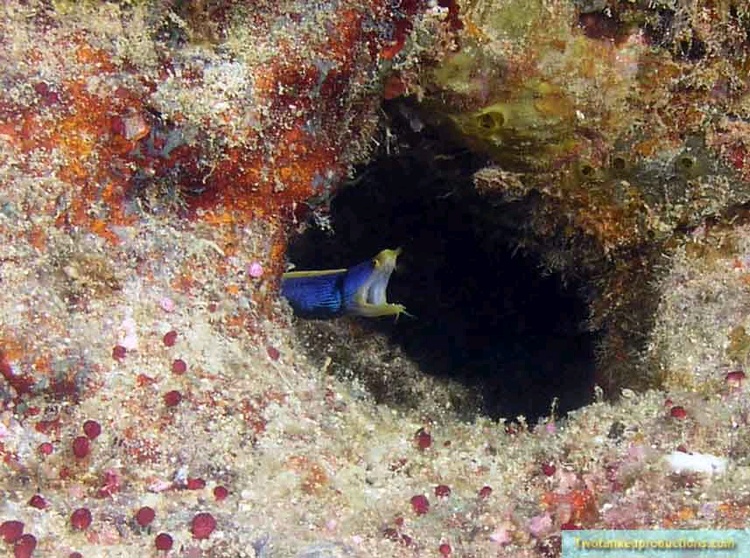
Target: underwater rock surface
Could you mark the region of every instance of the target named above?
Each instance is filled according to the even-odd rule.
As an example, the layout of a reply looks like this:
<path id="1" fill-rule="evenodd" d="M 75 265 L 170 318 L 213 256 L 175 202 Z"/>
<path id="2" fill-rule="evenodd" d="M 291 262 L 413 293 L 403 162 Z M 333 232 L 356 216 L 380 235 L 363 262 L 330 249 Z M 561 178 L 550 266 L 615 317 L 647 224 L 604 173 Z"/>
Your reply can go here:
<path id="1" fill-rule="evenodd" d="M 0 288 L 0 551 L 9 555 L 338 557 L 477 556 L 547 557 L 559 555 L 561 528 L 745 527 L 750 516 L 750 480 L 746 364 L 749 341 L 740 303 L 744 300 L 747 234 L 742 202 L 747 201 L 745 45 L 747 13 L 692 2 L 691 18 L 671 17 L 668 3 L 610 2 L 593 8 L 563 1 L 538 2 L 521 11 L 521 2 L 208 2 L 60 2 L 5 1 L 0 9 Z M 435 120 L 489 158 L 475 177 L 476 191 L 496 204 L 485 223 L 502 214 L 508 243 L 541 256 L 549 268 L 590 284 L 591 327 L 607 331 L 601 362 L 617 388 L 634 369 L 650 389 L 619 389 L 620 400 L 607 402 L 598 389 L 591 404 L 560 418 L 553 409 L 536 423 L 517 416 L 504 421 L 462 414 L 475 395 L 447 380 L 430 379 L 382 333 L 354 321 L 339 321 L 321 342 L 311 359 L 289 309 L 277 296 L 288 235 L 299 226 L 311 197 L 327 198 L 386 135 L 378 126 L 381 100 L 414 92 L 424 99 L 420 119 Z M 692 452 L 727 467 L 721 475 L 674 469 L 674 452 Z M 342 372 L 352 363 L 384 372 L 368 386 Z"/>
<path id="2" fill-rule="evenodd" d="M 462 27 L 456 34 L 457 48 L 421 76 L 422 116 L 442 126 L 472 149 L 486 154 L 492 163 L 475 174 L 477 190 L 495 202 L 498 228 L 512 218 L 516 246 L 541 257 L 548 269 L 589 283 L 590 328 L 605 332 L 600 347 L 600 384 L 606 388 L 654 386 L 655 379 L 639 364 L 659 297 L 653 286 L 669 264 L 663 257 L 685 238 L 685 232 L 750 201 L 749 162 L 745 137 L 748 116 L 747 53 L 750 12 L 746 6 L 696 1 L 677 6 L 672 3 L 599 2 L 593 3 L 501 0 L 460 2 Z"/>

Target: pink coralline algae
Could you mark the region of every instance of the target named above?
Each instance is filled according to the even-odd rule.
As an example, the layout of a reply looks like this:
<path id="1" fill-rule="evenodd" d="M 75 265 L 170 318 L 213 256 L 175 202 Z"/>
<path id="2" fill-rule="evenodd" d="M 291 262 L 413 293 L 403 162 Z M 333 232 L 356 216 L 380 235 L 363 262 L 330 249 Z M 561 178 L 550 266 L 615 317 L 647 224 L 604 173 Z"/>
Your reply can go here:
<path id="1" fill-rule="evenodd" d="M 39 494 L 35 494 L 28 500 L 28 505 L 34 508 L 41 509 L 39 510 L 47 508 L 47 503 L 43 496 Z"/>
<path id="2" fill-rule="evenodd" d="M 172 366 L 171 368 L 173 373 L 177 375 L 183 375 L 187 370 L 187 365 L 184 360 L 180 359 L 176 359 L 172 362 Z"/>
<path id="3" fill-rule="evenodd" d="M 90 449 L 90 439 L 85 436 L 79 436 L 74 439 L 72 445 L 73 454 L 74 454 L 76 458 L 82 459 L 89 455 Z"/>
<path id="4" fill-rule="evenodd" d="M 228 489 L 225 487 L 220 485 L 215 487 L 213 491 L 214 497 L 217 501 L 223 501 L 228 497 L 229 493 Z"/>
<path id="5" fill-rule="evenodd" d="M 156 536 L 154 540 L 154 544 L 157 550 L 164 551 L 168 551 L 172 549 L 173 543 L 173 539 L 170 534 L 165 533 L 161 533 Z"/>
<path id="6" fill-rule="evenodd" d="M 430 509 L 430 505 L 428 500 L 426 496 L 420 494 L 412 497 L 410 501 L 412 508 L 415 514 L 419 515 L 423 515 L 427 513 Z"/>
<path id="7" fill-rule="evenodd" d="M 153 508 L 145 506 L 137 510 L 135 516 L 135 520 L 137 524 L 141 527 L 145 527 L 149 525 L 155 518 L 155 512 Z"/>
<path id="8" fill-rule="evenodd" d="M 166 347 L 173 347 L 176 343 L 178 336 L 178 332 L 171 330 L 165 334 L 162 339 L 163 343 Z"/>
<path id="9" fill-rule="evenodd" d="M 182 400 L 182 395 L 178 390 L 173 390 L 164 394 L 163 398 L 164 402 L 167 407 L 174 407 L 178 405 Z"/>
<path id="10" fill-rule="evenodd" d="M 79 508 L 74 510 L 70 517 L 70 522 L 71 526 L 74 530 L 81 531 L 88 529 L 92 522 L 92 514 L 88 508 Z"/>
<path id="11" fill-rule="evenodd" d="M 22 522 L 14 520 L 8 520 L 0 524 L 0 537 L 7 543 L 14 543 L 23 535 L 24 525 Z"/>
<path id="12" fill-rule="evenodd" d="M 86 420 L 83 425 L 83 430 L 86 436 L 92 441 L 96 439 L 101 433 L 101 425 L 97 422 L 93 420 Z"/>
<path id="13" fill-rule="evenodd" d="M 440 484 L 435 487 L 434 492 L 435 496 L 439 498 L 448 498 L 451 493 L 450 487 L 444 484 Z"/>
<path id="14" fill-rule="evenodd" d="M 25 533 L 14 543 L 14 558 L 29 558 L 32 556 L 37 544 L 36 538 L 33 534 Z"/>
<path id="15" fill-rule="evenodd" d="M 688 414 L 684 407 L 680 405 L 676 405 L 671 407 L 669 413 L 671 417 L 678 420 L 682 420 L 687 418 Z"/>
<path id="16" fill-rule="evenodd" d="M 262 265 L 258 262 L 253 262 L 248 265 L 248 275 L 251 277 L 256 279 L 261 277 L 264 272 Z"/>
<path id="17" fill-rule="evenodd" d="M 195 539 L 207 539 L 215 529 L 217 524 L 215 518 L 209 513 L 203 512 L 196 515 L 192 520 L 190 529 Z"/>

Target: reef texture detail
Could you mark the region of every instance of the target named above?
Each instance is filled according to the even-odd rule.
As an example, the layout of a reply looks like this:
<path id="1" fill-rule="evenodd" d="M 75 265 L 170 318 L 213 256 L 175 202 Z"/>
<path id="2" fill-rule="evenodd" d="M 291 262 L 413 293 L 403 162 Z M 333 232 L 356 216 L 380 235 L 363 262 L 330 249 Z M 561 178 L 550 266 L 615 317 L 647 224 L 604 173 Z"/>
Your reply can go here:
<path id="1" fill-rule="evenodd" d="M 457 31 L 457 48 L 421 76 L 422 115 L 447 128 L 471 148 L 487 154 L 492 164 L 476 173 L 476 189 L 497 202 L 497 228 L 520 248 L 540 256 L 549 270 L 589 282 L 592 329 L 603 331 L 600 384 L 609 389 L 654 385 L 645 368 L 633 375 L 645 346 L 659 295 L 653 290 L 658 276 L 668 265 L 663 256 L 684 239 L 685 232 L 750 201 L 750 156 L 747 151 L 748 101 L 747 63 L 749 47 L 750 11 L 741 4 L 694 1 L 678 4 L 667 2 L 572 2 L 564 1 L 468 0 L 460 3 L 461 30 Z"/>
<path id="2" fill-rule="evenodd" d="M 100 2 L 9 0 L 0 7 L 0 475 L 0 553 L 18 556 L 345 557 L 484 556 L 544 558 L 558 556 L 562 528 L 744 528 L 750 519 L 750 433 L 745 376 L 750 327 L 737 301 L 747 297 L 748 235 L 740 218 L 715 228 L 702 220 L 748 200 L 747 13 L 728 2 L 685 2 L 677 15 L 668 3 L 598 2 L 595 11 L 562 0 L 422 3 L 414 1 Z M 287 234 L 312 198 L 324 199 L 373 147 L 381 100 L 411 93 L 422 99 L 425 118 L 435 118 L 494 161 L 476 175 L 476 187 L 495 200 L 512 242 L 543 255 L 549 268 L 591 280 L 591 327 L 606 329 L 602 360 L 619 381 L 635 363 L 625 352 L 640 343 L 661 365 L 650 371 L 661 389 L 620 391 L 620 401 L 608 402 L 598 391 L 593 403 L 561 420 L 553 410 L 535 425 L 518 416 L 505 421 L 458 420 L 454 407 L 466 394 L 431 394 L 441 383 L 423 380 L 382 336 L 371 333 L 371 344 L 352 341 L 358 362 L 391 364 L 385 387 L 412 404 L 406 410 L 379 404 L 361 387 L 328 374 L 345 359 L 332 350 L 320 364 L 307 358 L 292 330 L 290 308 L 277 299 Z M 664 253 L 670 263 L 656 277 L 651 270 Z M 645 301 L 656 310 L 644 328 Z"/>

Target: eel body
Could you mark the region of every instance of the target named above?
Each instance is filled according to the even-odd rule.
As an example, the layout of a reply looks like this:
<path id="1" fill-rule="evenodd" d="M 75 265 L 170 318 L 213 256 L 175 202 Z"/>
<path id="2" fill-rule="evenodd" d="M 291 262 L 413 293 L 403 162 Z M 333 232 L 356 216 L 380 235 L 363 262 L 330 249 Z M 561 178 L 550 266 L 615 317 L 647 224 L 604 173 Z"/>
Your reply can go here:
<path id="1" fill-rule="evenodd" d="M 401 249 L 385 249 L 372 258 L 348 269 L 290 272 L 283 274 L 281 284 L 281 294 L 288 300 L 296 315 L 306 318 L 334 318 L 345 314 L 372 317 L 399 315 L 407 312 L 402 304 L 388 303 L 386 295 L 387 286 Z"/>

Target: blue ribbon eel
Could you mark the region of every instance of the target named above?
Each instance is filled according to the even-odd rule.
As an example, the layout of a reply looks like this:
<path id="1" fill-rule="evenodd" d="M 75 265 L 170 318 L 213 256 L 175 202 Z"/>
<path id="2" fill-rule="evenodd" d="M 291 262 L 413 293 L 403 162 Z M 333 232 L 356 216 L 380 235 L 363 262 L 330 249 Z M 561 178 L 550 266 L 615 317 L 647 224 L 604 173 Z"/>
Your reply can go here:
<path id="1" fill-rule="evenodd" d="M 288 300 L 296 315 L 305 318 L 327 319 L 345 315 L 352 315 L 374 317 L 408 314 L 403 305 L 388 302 L 386 296 L 387 285 L 402 249 L 385 249 L 372 258 L 348 269 L 288 272 L 282 275 L 281 294 Z"/>

